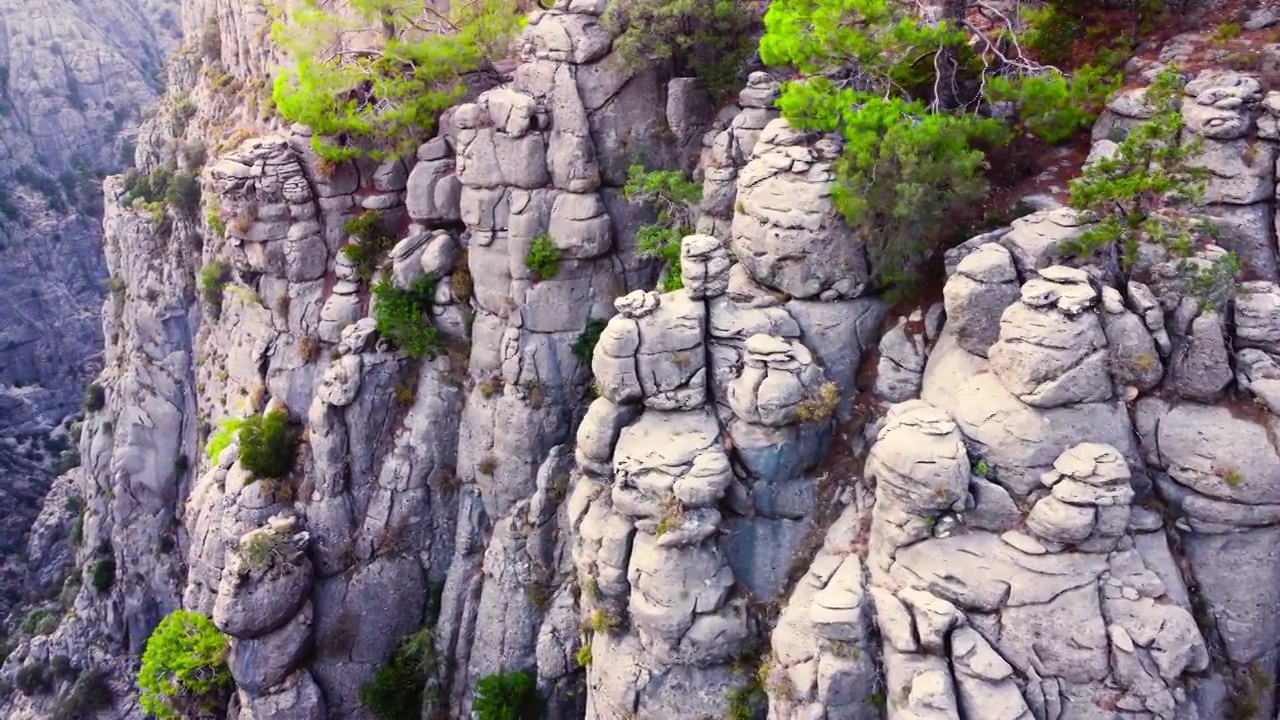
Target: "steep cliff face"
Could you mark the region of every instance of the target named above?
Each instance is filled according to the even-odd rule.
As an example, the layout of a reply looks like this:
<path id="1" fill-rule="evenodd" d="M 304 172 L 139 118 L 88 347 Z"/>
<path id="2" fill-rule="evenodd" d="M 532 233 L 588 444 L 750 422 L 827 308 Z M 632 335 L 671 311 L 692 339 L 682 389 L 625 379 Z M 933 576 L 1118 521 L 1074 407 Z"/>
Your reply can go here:
<path id="1" fill-rule="evenodd" d="M 1208 208 L 1224 229 L 1194 263 L 1234 249 L 1249 275 L 1230 304 L 1215 310 L 1187 290 L 1170 261 L 1117 288 L 1059 249 L 1088 227 L 1073 211 L 1047 208 L 971 240 L 948 254 L 942 300 L 892 315 L 872 292 L 865 253 L 832 206 L 829 184 L 840 141 L 792 129 L 773 107 L 778 83 L 754 72 L 732 106 L 717 110 L 691 80 L 622 68 L 598 19 L 605 3 L 579 0 L 531 16 L 514 70 L 449 111 L 412 158 L 382 163 L 318 161 L 305 130 L 274 124 L 254 100 L 270 57 L 263 13 L 223 1 L 194 9 L 186 21 L 212 38 L 171 64 L 197 109 L 186 121 L 172 95 L 143 133 L 142 168 L 197 166 L 183 144 L 202 133 L 223 139 L 202 172 L 202 210 L 125 208 L 123 180 L 106 182 L 106 263 L 126 283 L 106 301 L 105 404 L 85 419 L 77 491 L 85 499 L 66 618 L 13 651 L 1 676 L 66 664 L 45 687 L 13 694 L 3 709 L 12 717 L 49 717 L 85 673 L 105 669 L 116 717 L 136 717 L 125 667 L 163 615 L 179 606 L 208 615 L 231 638 L 229 718 L 370 718 L 359 690 L 407 635 L 426 629 L 433 647 L 422 717 L 470 719 L 477 684 L 498 672 L 528 672 L 550 720 L 768 717 L 775 720 L 1155 718 L 1217 720 L 1273 716 L 1280 649 L 1280 593 L 1275 556 L 1280 456 L 1275 441 L 1280 330 L 1275 214 L 1278 92 L 1245 72 L 1199 71 L 1181 100 L 1185 133 L 1202 138 Z M 635 156 L 651 167 L 695 168 L 704 190 L 698 233 L 683 240 L 675 292 L 652 292 L 660 268 L 637 254 L 636 229 L 654 216 L 620 191 Z M 207 454 L 208 439 L 229 421 L 284 412 L 300 439 L 292 468 L 277 479 L 256 475 L 242 436 Z M 425 277 L 433 289 L 424 312 L 439 341 L 418 360 L 378 333 L 377 305 Z M 1140 91 L 1125 92 L 1098 119 L 1094 158 L 1143 117 Z M 44 513 L 30 550 L 58 568 L 77 506 Z M 554 273 L 528 268 L 530 247 L 549 238 L 560 258 Z M 349 229 L 365 212 L 376 212 L 388 237 Z M 1161 63 L 1206 38 L 1174 41 Z"/>
<path id="2" fill-rule="evenodd" d="M 0 304 L 4 329 L 0 342 L 0 382 L 5 386 L 0 405 L 0 429 L 37 430 L 52 427 L 77 408 L 82 388 L 96 369 L 86 364 L 100 348 L 99 308 L 106 280 L 95 208 L 100 205 L 94 180 L 123 166 L 132 157 L 121 131 L 154 103 L 160 91 L 160 69 L 164 52 L 176 42 L 178 3 L 99 0 L 76 3 L 52 0 L 38 3 L 6 2 L 0 9 L 0 158 L 3 162 L 3 216 L 0 220 L 0 266 L 13 281 Z"/>
<path id="3" fill-rule="evenodd" d="M 0 301 L 0 437 L 5 445 L 4 479 L 0 481 L 0 578 L 0 618 L 24 591 L 26 532 L 35 518 L 55 468 L 65 468 L 73 452 L 72 416 L 81 406 L 84 387 L 101 368 L 101 303 L 108 286 L 102 250 L 100 178 L 133 162 L 129 129 L 160 94 L 159 71 L 164 51 L 176 41 L 178 3 L 127 0 L 7 2 L 0 5 L 0 266 L 8 280 Z"/>

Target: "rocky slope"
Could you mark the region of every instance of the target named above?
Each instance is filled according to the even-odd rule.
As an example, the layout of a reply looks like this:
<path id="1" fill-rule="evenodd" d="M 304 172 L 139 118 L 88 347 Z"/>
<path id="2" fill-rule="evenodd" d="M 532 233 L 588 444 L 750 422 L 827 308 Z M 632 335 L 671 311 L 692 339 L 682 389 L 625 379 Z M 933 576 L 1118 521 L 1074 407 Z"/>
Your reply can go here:
<path id="1" fill-rule="evenodd" d="M 100 178 L 133 162 L 129 129 L 160 94 L 161 57 L 179 34 L 176 1 L 103 0 L 0 1 L 0 268 L 7 279 L 0 301 L 0 438 L 6 458 L 0 485 L 0 618 L 6 617 L 10 603 L 21 594 L 26 532 L 39 510 L 54 470 L 72 464 L 71 416 L 80 409 L 84 387 L 101 368 L 101 303 L 108 286 L 102 250 Z"/>
<path id="2" fill-rule="evenodd" d="M 264 127 L 256 109 L 230 102 L 215 81 L 225 74 L 252 91 L 270 57 L 260 15 L 221 1 L 187 17 L 218 17 L 219 60 L 189 56 L 172 68 L 199 108 L 189 123 L 175 123 L 172 98 L 144 133 L 143 168 L 183 163 L 183 132 L 224 129 L 223 149 L 201 173 L 206 205 L 199 216 L 171 207 L 163 217 L 121 206 L 122 181 L 106 182 L 106 262 L 127 285 L 106 302 L 105 408 L 86 417 L 76 485 L 85 503 L 67 616 L 14 649 L 0 676 L 69 666 L 44 686 L 10 695 L 8 718 L 48 718 L 88 672 L 106 670 L 114 717 L 135 717 L 126 664 L 162 616 L 178 606 L 208 614 L 232 640 L 230 718 L 367 718 L 358 690 L 408 633 L 428 628 L 436 650 L 422 717 L 468 719 L 477 682 L 500 671 L 529 671 L 552 720 L 703 719 L 764 712 L 771 720 L 1144 718 L 1220 720 L 1274 717 L 1280 645 L 1280 570 L 1274 550 L 1279 522 L 1280 287 L 1274 214 L 1280 93 L 1246 73 L 1199 70 L 1182 99 L 1186 133 L 1204 138 L 1208 210 L 1225 226 L 1217 242 L 1241 256 L 1248 280 L 1225 308 L 1205 306 L 1162 264 L 1118 288 L 1058 249 L 1087 226 L 1067 209 L 1041 210 L 952 250 L 941 300 L 892 315 L 870 291 L 865 253 L 831 206 L 828 184 L 839 141 L 792 130 L 772 108 L 778 84 L 755 72 L 733 106 L 717 111 L 690 80 L 619 68 L 597 19 L 603 2 L 576 0 L 531 16 L 514 72 L 445 115 L 439 133 L 404 162 L 319 164 L 302 129 L 275 126 L 255 137 L 229 129 Z M 653 216 L 621 196 L 626 167 L 637 154 L 651 166 L 696 168 L 705 188 L 698 234 L 683 240 L 680 291 L 652 292 L 659 268 L 636 254 L 635 229 Z M 382 276 L 405 288 L 426 275 L 436 280 L 431 316 L 444 341 L 436 355 L 416 362 L 377 335 L 369 287 Z M 222 421 L 283 409 L 302 433 L 298 459 L 284 479 L 254 480 L 236 442 L 209 458 L 204 442 Z M 347 219 L 375 210 L 397 231 L 375 278 L 363 278 L 341 247 L 362 241 L 343 230 Z M 1139 89 L 1118 96 L 1097 123 L 1094 153 L 1111 152 L 1118 130 L 1143 120 Z M 49 505 L 31 538 L 52 568 L 76 509 Z M 524 263 L 530 244 L 546 232 L 562 256 L 554 277 L 538 278 Z M 219 297 L 196 287 L 197 273 L 218 264 L 228 271 Z"/>

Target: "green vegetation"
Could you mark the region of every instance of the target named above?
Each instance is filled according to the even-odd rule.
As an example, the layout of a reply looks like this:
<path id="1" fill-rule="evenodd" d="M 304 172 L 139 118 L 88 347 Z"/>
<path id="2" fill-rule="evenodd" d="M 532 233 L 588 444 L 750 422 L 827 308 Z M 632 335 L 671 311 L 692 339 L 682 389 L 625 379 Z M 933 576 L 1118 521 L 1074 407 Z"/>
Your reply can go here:
<path id="1" fill-rule="evenodd" d="M 346 244 L 342 249 L 343 256 L 355 266 L 358 278 L 365 282 L 370 281 L 382 262 L 386 253 L 395 244 L 395 239 L 383 222 L 380 214 L 375 211 L 367 211 L 362 214 L 347 221 L 344 226 L 344 230 L 360 242 Z"/>
<path id="2" fill-rule="evenodd" d="M 97 668 L 81 671 L 66 693 L 59 698 L 54 715 L 69 720 L 82 720 L 93 716 L 95 711 L 110 705 L 115 693 L 107 681 L 105 672 Z"/>
<path id="3" fill-rule="evenodd" d="M 29 611 L 24 618 L 20 628 L 23 633 L 30 635 L 48 635 L 55 631 L 59 624 L 59 618 L 40 608 L 36 608 Z"/>
<path id="4" fill-rule="evenodd" d="M 1209 305 L 1221 305 L 1230 294 L 1239 268 L 1237 258 L 1231 253 L 1204 264 L 1192 260 L 1202 235 L 1212 236 L 1216 230 L 1204 222 L 1194 224 L 1186 209 L 1203 198 L 1205 170 L 1187 164 L 1200 150 L 1201 142 L 1180 142 L 1181 116 L 1178 105 L 1182 81 L 1175 70 L 1166 70 L 1147 88 L 1144 100 L 1155 112 L 1154 116 L 1128 131 L 1113 155 L 1086 166 L 1082 175 L 1071 183 L 1071 207 L 1091 214 L 1098 221 L 1066 248 L 1079 256 L 1099 256 L 1112 280 L 1124 280 L 1138 259 L 1139 245 L 1154 245 L 1181 259 L 1180 277 L 1187 290 Z"/>
<path id="5" fill-rule="evenodd" d="M 571 347 L 574 354 L 585 364 L 590 365 L 593 357 L 595 348 L 603 332 L 607 326 L 607 320 L 593 319 L 588 320 L 587 325 Z"/>
<path id="6" fill-rule="evenodd" d="M 296 447 L 296 438 L 290 427 L 287 413 L 281 409 L 274 409 L 262 415 L 255 415 L 244 419 L 239 430 L 239 458 L 241 465 L 259 478 L 282 478 L 292 469 Z"/>
<path id="7" fill-rule="evenodd" d="M 429 629 L 424 629 L 403 638 L 390 658 L 376 668 L 372 678 L 359 689 L 360 702 L 379 720 L 417 720 L 421 715 L 424 689 L 429 675 L 434 671 L 435 657 L 433 643 L 434 639 Z"/>
<path id="8" fill-rule="evenodd" d="M 505 673 L 486 676 L 478 681 L 472 708 L 478 720 L 536 720 L 540 714 L 539 703 L 534 681 L 529 672 L 513 671 Z"/>
<path id="9" fill-rule="evenodd" d="M 465 91 L 460 76 L 506 55 L 511 37 L 525 22 L 515 0 L 476 0 L 439 12 L 431 5 L 400 0 L 357 0 L 346 5 L 341 15 L 324 11 L 312 2 L 273 26 L 272 38 L 290 57 L 293 64 L 275 78 L 273 101 L 283 118 L 309 126 L 315 133 L 311 144 L 318 154 L 333 161 L 362 155 L 385 158 L 411 153 L 432 132 L 437 114 L 458 100 Z M 356 49 L 345 44 L 344 39 L 358 34 L 376 41 Z"/>
<path id="10" fill-rule="evenodd" d="M 583 643 L 575 653 L 575 658 L 576 662 L 579 667 L 588 667 L 591 665 L 593 658 L 592 648 L 589 640 L 584 640 Z"/>
<path id="11" fill-rule="evenodd" d="M 105 406 L 105 391 L 98 383 L 91 383 L 86 388 L 84 396 L 84 408 L 87 413 L 97 412 Z"/>
<path id="12" fill-rule="evenodd" d="M 227 280 L 227 269 L 221 263 L 215 262 L 202 267 L 197 283 L 202 298 L 214 319 L 218 318 L 221 312 L 224 290 Z"/>
<path id="13" fill-rule="evenodd" d="M 642 225 L 637 231 L 637 243 L 641 256 L 663 260 L 666 268 L 658 286 L 665 291 L 678 290 L 684 286 L 680 273 L 680 252 L 683 238 L 694 232 L 694 222 L 698 204 L 701 200 L 701 186 L 691 180 L 680 170 L 649 170 L 641 165 L 631 165 L 624 191 L 627 201 L 651 203 L 657 215 L 655 222 Z"/>
<path id="14" fill-rule="evenodd" d="M 148 640 L 142 658 L 142 665 L 137 678 L 142 709 L 158 720 L 177 720 L 219 710 L 232 685 L 231 675 L 226 666 L 228 640 L 206 616 L 180 610 L 172 613 L 161 621 Z"/>
<path id="15" fill-rule="evenodd" d="M 805 77 L 785 84 L 779 107 L 793 125 L 805 130 L 841 133 L 845 148 L 835 164 L 834 205 L 865 244 L 877 286 L 895 291 L 910 290 L 919 277 L 918 263 L 947 239 L 948 218 L 981 200 L 988 190 L 986 149 L 1009 143 L 1018 129 L 1058 141 L 1087 122 L 1086 114 L 1112 81 L 1093 71 L 1078 83 L 1027 58 L 974 51 L 961 24 L 968 2 L 947 3 L 949 15 L 937 24 L 927 24 L 887 0 L 777 0 L 765 15 L 766 32 L 760 43 L 761 58 L 769 65 L 795 67 Z M 983 100 L 1018 99 L 1018 124 L 1012 128 L 1004 121 L 975 112 Z M 860 83 L 843 82 L 840 68 L 859 67 Z"/>
<path id="16" fill-rule="evenodd" d="M 535 281 L 541 281 L 551 279 L 558 273 L 560 264 L 560 254 L 548 233 L 542 233 L 533 239 L 524 259 L 524 264 L 531 272 Z"/>
<path id="17" fill-rule="evenodd" d="M 635 69 L 650 66 L 656 61 L 672 63 L 675 76 L 697 76 L 718 100 L 737 89 L 739 72 L 752 48 L 750 41 L 757 22 L 748 3 L 741 0 L 630 0 L 610 3 L 602 19 L 605 26 L 616 33 L 612 48 L 625 67 Z"/>
<path id="18" fill-rule="evenodd" d="M 206 454 L 211 461 L 216 463 L 220 455 L 231 443 L 235 436 L 243 427 L 245 420 L 241 418 L 227 418 L 220 422 L 217 429 L 210 437 L 206 445 Z"/>
<path id="19" fill-rule="evenodd" d="M 199 182 L 193 175 L 186 173 L 175 173 L 165 190 L 164 199 L 169 206 L 183 213 L 188 217 L 196 217 L 201 198 L 201 192 Z"/>
<path id="20" fill-rule="evenodd" d="M 378 333 L 414 358 L 422 358 L 437 351 L 441 344 L 438 329 L 430 324 L 430 310 L 435 291 L 435 280 L 428 276 L 423 276 L 414 281 L 413 285 L 407 290 L 396 287 L 390 279 L 384 279 L 374 286 L 373 292 L 375 299 L 373 313 Z"/>
<path id="21" fill-rule="evenodd" d="M 91 578 L 91 583 L 97 592 L 104 594 L 110 591 L 114 584 L 116 573 L 116 562 L 114 558 L 109 556 L 98 560 L 92 567 Z"/>

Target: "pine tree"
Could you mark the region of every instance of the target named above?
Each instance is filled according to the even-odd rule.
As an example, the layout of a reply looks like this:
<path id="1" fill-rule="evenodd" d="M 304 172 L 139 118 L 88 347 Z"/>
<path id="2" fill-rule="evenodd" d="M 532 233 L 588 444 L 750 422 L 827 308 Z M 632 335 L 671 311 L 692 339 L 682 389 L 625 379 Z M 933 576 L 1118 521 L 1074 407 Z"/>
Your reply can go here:
<path id="1" fill-rule="evenodd" d="M 1024 56 L 1009 31 L 994 35 L 968 22 L 969 0 L 945 0 L 938 21 L 927 21 L 913 13 L 914 8 L 892 0 L 774 0 L 765 16 L 766 31 L 759 50 L 766 64 L 795 67 L 803 78 L 786 84 L 779 104 L 785 117 L 799 129 L 840 133 L 846 146 L 835 166 L 834 203 L 866 246 L 878 285 L 905 290 L 915 278 L 918 261 L 943 240 L 949 214 L 982 198 L 987 193 L 985 148 L 1007 142 L 1018 129 L 1054 142 L 1086 126 L 1092 117 L 1087 108 L 1112 86 L 1096 74 L 1086 75 L 1090 83 L 1078 84 Z M 1013 100 L 1022 111 L 1017 125 L 981 113 L 989 102 Z"/>
<path id="2" fill-rule="evenodd" d="M 407 154 L 432 133 L 438 114 L 464 95 L 463 76 L 506 54 L 513 34 L 525 23 L 515 0 L 474 0 L 440 11 L 424 0 L 346 0 L 341 6 L 321 8 L 316 0 L 305 0 L 304 6 L 272 26 L 272 39 L 290 55 L 293 64 L 277 76 L 272 94 L 279 112 L 287 119 L 304 124 L 314 131 L 312 146 L 323 157 L 337 161 L 364 154 L 380 159 Z"/>

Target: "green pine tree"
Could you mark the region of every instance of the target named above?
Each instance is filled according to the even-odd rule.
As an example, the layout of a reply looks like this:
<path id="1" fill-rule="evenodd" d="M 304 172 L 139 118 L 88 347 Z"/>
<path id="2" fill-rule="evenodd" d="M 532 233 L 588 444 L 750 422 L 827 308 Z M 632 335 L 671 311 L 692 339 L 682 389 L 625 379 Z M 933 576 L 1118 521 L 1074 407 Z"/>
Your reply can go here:
<path id="1" fill-rule="evenodd" d="M 334 161 L 365 155 L 380 159 L 408 154 L 432 133 L 438 114 L 458 100 L 466 92 L 462 77 L 507 54 L 512 37 L 525 23 L 515 0 L 473 0 L 441 12 L 418 0 L 349 0 L 340 15 L 320 8 L 316 0 L 306 0 L 303 7 L 272 26 L 272 38 L 291 58 L 293 63 L 275 78 L 273 97 L 281 116 L 313 129 L 313 148 L 321 156 Z"/>

